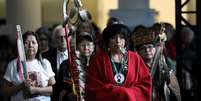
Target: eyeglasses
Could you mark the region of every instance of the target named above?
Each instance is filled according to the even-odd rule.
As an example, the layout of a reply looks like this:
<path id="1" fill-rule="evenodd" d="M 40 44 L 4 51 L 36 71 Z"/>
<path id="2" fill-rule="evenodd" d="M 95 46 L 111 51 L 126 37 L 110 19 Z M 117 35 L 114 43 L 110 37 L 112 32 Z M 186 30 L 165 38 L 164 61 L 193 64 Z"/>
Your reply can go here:
<path id="1" fill-rule="evenodd" d="M 80 43 L 79 46 L 82 47 L 91 47 L 95 45 L 92 43 Z"/>
<path id="2" fill-rule="evenodd" d="M 139 47 L 139 50 L 149 49 L 154 48 L 154 45 L 152 44 L 145 44 L 147 45 L 143 45 Z"/>
<path id="3" fill-rule="evenodd" d="M 66 38 L 66 35 L 59 35 L 55 37 L 59 40 L 61 40 Z"/>

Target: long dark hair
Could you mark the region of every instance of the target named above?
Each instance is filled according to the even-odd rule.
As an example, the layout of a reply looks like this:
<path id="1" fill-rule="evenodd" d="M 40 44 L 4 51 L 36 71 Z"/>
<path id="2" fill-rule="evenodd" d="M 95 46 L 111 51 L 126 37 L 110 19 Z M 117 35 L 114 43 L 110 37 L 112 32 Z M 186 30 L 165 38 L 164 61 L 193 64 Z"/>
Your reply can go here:
<path id="1" fill-rule="evenodd" d="M 39 39 L 39 38 L 35 32 L 31 31 L 27 31 L 23 34 L 22 39 L 23 37 L 23 42 L 25 45 L 25 39 L 26 41 L 27 37 L 32 35 L 33 37 L 34 35 L 36 39 L 38 44 L 39 45 Z M 36 59 L 38 59 L 41 63 L 40 59 L 41 61 L 40 57 L 39 52 L 40 54 L 39 50 L 39 46 L 38 47 L 38 50 L 36 55 Z M 19 74 L 20 68 L 20 62 L 18 58 L 17 63 L 17 71 Z"/>
<path id="2" fill-rule="evenodd" d="M 36 56 L 37 59 L 40 60 L 40 56 L 39 55 L 40 51 L 39 46 L 40 48 L 40 41 L 38 36 L 35 32 L 31 31 L 27 31 L 23 34 L 22 38 L 23 36 L 23 43 L 25 43 L 25 39 L 26 41 L 27 37 L 33 35 L 31 36 L 35 36 L 36 39 L 38 44 L 38 50 Z"/>

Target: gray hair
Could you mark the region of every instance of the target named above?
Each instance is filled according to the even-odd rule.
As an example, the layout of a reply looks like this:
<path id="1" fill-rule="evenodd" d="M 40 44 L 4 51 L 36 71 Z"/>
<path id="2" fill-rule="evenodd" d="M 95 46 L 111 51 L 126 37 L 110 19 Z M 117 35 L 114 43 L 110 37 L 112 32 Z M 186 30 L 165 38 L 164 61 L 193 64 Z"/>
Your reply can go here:
<path id="1" fill-rule="evenodd" d="M 52 37 L 51 37 L 53 40 L 53 42 L 57 34 L 60 30 L 61 29 L 63 29 L 63 26 L 61 25 L 59 25 L 55 27 L 52 33 Z"/>
<path id="2" fill-rule="evenodd" d="M 57 47 L 57 44 L 55 39 L 57 36 L 57 35 L 62 28 L 63 30 L 63 26 L 62 25 L 58 25 L 53 29 L 51 38 L 52 42 L 52 46 L 55 47 Z"/>

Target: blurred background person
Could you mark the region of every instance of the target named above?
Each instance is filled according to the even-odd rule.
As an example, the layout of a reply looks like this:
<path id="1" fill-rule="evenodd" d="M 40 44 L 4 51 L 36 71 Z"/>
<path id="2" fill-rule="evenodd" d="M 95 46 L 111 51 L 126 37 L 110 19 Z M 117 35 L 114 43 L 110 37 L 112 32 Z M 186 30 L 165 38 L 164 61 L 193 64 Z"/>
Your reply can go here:
<path id="1" fill-rule="evenodd" d="M 49 56 L 48 52 L 51 47 L 50 43 L 51 41 L 51 37 L 50 39 L 51 32 L 48 27 L 41 27 L 36 30 L 36 34 L 39 36 L 40 41 L 39 45 L 40 43 L 40 52 L 42 53 L 39 53 L 43 56 L 41 57 L 48 58 L 48 54 Z"/>
<path id="2" fill-rule="evenodd" d="M 196 68 L 197 68 L 196 64 L 197 60 L 196 62 L 197 57 L 196 54 L 195 37 L 194 33 L 191 29 L 187 27 L 183 27 L 180 34 L 181 42 L 181 52 L 179 58 L 178 64 L 182 67 L 182 92 L 184 99 L 183 97 L 183 101 L 186 101 L 193 100 L 197 101 L 196 96 L 198 88 L 196 75 L 197 73 Z"/>
<path id="3" fill-rule="evenodd" d="M 135 46 L 135 42 L 134 44 L 135 36 L 134 38 L 135 34 L 135 33 L 139 33 L 144 31 L 144 30 L 148 28 L 143 25 L 139 25 L 135 27 L 132 31 L 130 36 L 131 36 L 129 41 L 130 41 L 129 49 L 132 51 L 136 51 Z"/>

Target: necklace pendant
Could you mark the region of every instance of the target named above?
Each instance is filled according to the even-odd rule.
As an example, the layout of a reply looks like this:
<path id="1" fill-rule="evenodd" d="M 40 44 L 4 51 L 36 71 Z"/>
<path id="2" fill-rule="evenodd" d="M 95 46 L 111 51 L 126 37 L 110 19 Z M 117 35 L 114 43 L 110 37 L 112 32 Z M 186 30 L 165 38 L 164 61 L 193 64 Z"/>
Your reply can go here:
<path id="1" fill-rule="evenodd" d="M 121 73 L 116 73 L 114 77 L 115 82 L 118 84 L 122 84 L 124 82 L 125 78 L 123 74 Z"/>

